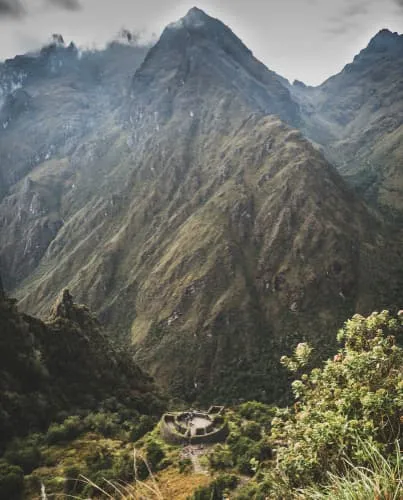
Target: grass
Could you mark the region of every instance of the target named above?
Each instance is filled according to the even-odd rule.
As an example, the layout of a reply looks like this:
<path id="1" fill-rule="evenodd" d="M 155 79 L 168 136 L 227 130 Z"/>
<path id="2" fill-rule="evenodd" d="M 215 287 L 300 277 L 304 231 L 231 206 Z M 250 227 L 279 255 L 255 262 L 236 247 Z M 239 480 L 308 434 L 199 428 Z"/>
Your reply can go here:
<path id="1" fill-rule="evenodd" d="M 93 491 L 94 497 L 112 500 L 161 500 L 173 498 L 176 500 L 184 500 L 190 497 L 198 486 L 206 486 L 209 481 L 208 476 L 200 474 L 182 473 L 178 473 L 176 467 L 170 468 L 159 472 L 156 478 L 151 470 L 150 466 L 144 456 L 135 449 L 133 451 L 133 466 L 135 477 L 135 481 L 131 484 L 122 481 L 103 479 L 103 484 L 97 484 L 86 476 L 82 475 L 76 480 L 86 486 L 90 487 Z M 147 468 L 149 475 L 147 480 L 143 481 L 139 479 L 138 469 L 140 461 L 144 463 Z M 71 495 L 66 495 L 66 498 L 71 498 L 81 500 L 82 497 Z"/>
<path id="2" fill-rule="evenodd" d="M 354 466 L 350 461 L 346 459 L 346 475 L 338 475 L 329 473 L 329 483 L 324 487 L 315 486 L 311 488 L 302 490 L 296 494 L 296 500 L 308 499 L 317 500 L 403 500 L 403 462 L 400 447 L 397 441 L 394 460 L 387 460 L 371 442 L 362 443 L 362 450 L 368 458 L 368 465 L 365 467 Z"/>
<path id="3" fill-rule="evenodd" d="M 115 481 L 104 478 L 104 486 L 100 485 L 83 475 L 80 475 L 78 481 L 89 487 L 93 488 L 97 497 L 100 496 L 107 499 L 116 500 L 163 500 L 163 496 L 159 488 L 155 478 L 147 461 L 144 457 L 139 455 L 135 447 L 133 453 L 133 467 L 135 478 L 134 484 L 129 484 L 122 481 Z M 149 479 L 147 482 L 139 480 L 138 469 L 138 458 L 145 464 L 149 474 Z M 79 499 L 81 498 L 73 495 L 68 495 L 68 498 L 74 498 Z"/>

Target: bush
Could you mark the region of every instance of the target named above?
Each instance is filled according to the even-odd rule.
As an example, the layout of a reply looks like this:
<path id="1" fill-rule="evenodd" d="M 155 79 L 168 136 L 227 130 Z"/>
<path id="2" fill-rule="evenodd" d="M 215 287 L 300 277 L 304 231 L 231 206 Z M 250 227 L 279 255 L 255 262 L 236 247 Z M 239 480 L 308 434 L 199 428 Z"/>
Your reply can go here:
<path id="1" fill-rule="evenodd" d="M 100 471 L 111 470 L 113 462 L 113 457 L 109 449 L 105 446 L 97 446 L 91 455 L 86 456 L 85 460 L 88 470 L 88 472 L 91 476 Z"/>
<path id="2" fill-rule="evenodd" d="M 299 486 L 326 480 L 327 470 L 343 471 L 346 457 L 356 466 L 369 466 L 369 461 L 362 449 L 361 442 L 368 442 L 384 456 L 388 456 L 401 432 L 401 410 L 403 406 L 403 350 L 395 344 L 395 336 L 402 333 L 402 315 L 396 320 L 386 310 L 381 313 L 374 313 L 367 318 L 356 314 L 339 333 L 338 338 L 344 345 L 332 360 L 328 360 L 321 369 L 316 369 L 293 383 L 293 390 L 297 401 L 293 410 L 273 420 L 273 437 L 284 442 L 288 446 L 278 448 L 279 469 L 289 478 L 291 486 Z M 300 360 L 296 354 L 290 363 L 290 358 L 283 358 L 283 363 L 290 367 L 298 369 Z"/>
<path id="3" fill-rule="evenodd" d="M 79 416 L 70 416 L 64 420 L 62 424 L 51 424 L 46 435 L 46 441 L 50 444 L 56 444 L 71 441 L 77 438 L 85 429 L 85 428 Z"/>
<path id="4" fill-rule="evenodd" d="M 243 435 L 255 441 L 259 441 L 260 440 L 262 436 L 261 425 L 255 422 L 247 422 L 247 423 L 243 425 L 241 431 Z"/>
<path id="5" fill-rule="evenodd" d="M 136 441 L 145 435 L 145 434 L 153 429 L 156 423 L 155 419 L 153 417 L 146 415 L 142 415 L 138 420 L 132 427 L 130 431 L 130 435 L 129 437 L 131 441 Z"/>
<path id="6" fill-rule="evenodd" d="M 18 466 L 9 464 L 6 460 L 0 460 L 0 498 L 6 500 L 18 500 L 21 498 L 23 491 L 24 477 L 23 470 Z"/>
<path id="7" fill-rule="evenodd" d="M 266 494 L 259 491 L 259 487 L 256 483 L 252 483 L 250 482 L 245 485 L 238 491 L 237 490 L 236 500 L 251 500 L 249 499 L 258 500 L 266 500 L 267 497 Z"/>
<path id="8" fill-rule="evenodd" d="M 64 472 L 65 481 L 64 486 L 64 493 L 67 495 L 73 495 L 79 493 L 83 490 L 83 484 L 80 478 L 82 471 L 76 466 L 73 465 L 65 467 Z"/>
<path id="9" fill-rule="evenodd" d="M 114 480 L 122 481 L 126 483 L 131 483 L 134 479 L 134 475 L 133 452 L 126 451 L 121 453 L 116 457 L 114 458 L 112 467 Z"/>
<path id="10" fill-rule="evenodd" d="M 269 427 L 272 419 L 275 415 L 275 408 L 271 406 L 255 401 L 249 401 L 242 404 L 238 407 L 238 412 L 240 416 L 244 419 L 253 421 L 258 423 L 264 426 Z"/>
<path id="11" fill-rule="evenodd" d="M 40 466 L 42 461 L 42 456 L 38 446 L 28 440 L 15 439 L 4 455 L 4 458 L 11 464 L 16 465 L 22 468 L 24 474 L 30 474 L 32 471 Z"/>
<path id="12" fill-rule="evenodd" d="M 396 441 L 396 460 L 392 463 L 380 454 L 378 450 L 372 442 L 361 443 L 362 453 L 368 457 L 370 466 L 365 468 L 354 466 L 346 460 L 346 472 L 341 476 L 329 474 L 329 484 L 324 487 L 314 487 L 300 491 L 297 497 L 302 500 L 308 498 L 315 500 L 362 500 L 385 499 L 400 499 L 403 489 L 403 467 L 399 443 Z"/>
<path id="13" fill-rule="evenodd" d="M 152 440 L 147 443 L 145 448 L 146 450 L 146 459 L 148 463 L 152 470 L 156 470 L 159 464 L 165 456 L 165 454 L 161 446 L 158 442 Z"/>
<path id="14" fill-rule="evenodd" d="M 192 500 L 222 500 L 224 494 L 229 491 L 235 489 L 238 484 L 239 479 L 233 475 L 224 475 L 217 478 L 207 486 L 200 487 L 195 491 L 193 495 Z"/>
<path id="15" fill-rule="evenodd" d="M 187 458 L 183 458 L 179 460 L 179 471 L 182 475 L 184 473 L 186 474 L 192 472 L 193 468 L 193 465 L 191 459 Z"/>
<path id="16" fill-rule="evenodd" d="M 223 470 L 232 468 L 234 465 L 233 460 L 233 456 L 229 448 L 225 445 L 217 444 L 214 449 L 208 456 L 209 463 L 210 467 L 214 470 Z"/>
<path id="17" fill-rule="evenodd" d="M 96 432 L 106 437 L 113 437 L 118 435 L 121 431 L 120 418 L 118 414 L 116 413 L 98 412 L 100 413 L 90 413 L 85 419 L 85 427 L 89 430 Z"/>

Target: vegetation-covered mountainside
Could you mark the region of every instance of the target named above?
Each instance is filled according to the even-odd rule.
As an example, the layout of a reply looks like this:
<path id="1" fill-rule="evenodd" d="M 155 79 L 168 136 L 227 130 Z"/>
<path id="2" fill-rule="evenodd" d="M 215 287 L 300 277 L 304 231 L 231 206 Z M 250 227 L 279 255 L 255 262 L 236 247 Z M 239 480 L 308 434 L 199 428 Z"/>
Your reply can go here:
<path id="1" fill-rule="evenodd" d="M 292 126 L 312 136 L 320 127 L 308 122 L 307 105 L 319 106 L 308 89 L 294 89 L 282 78 L 262 65 L 227 26 L 194 8 L 183 19 L 168 26 L 159 41 L 140 64 L 142 48 L 113 46 L 118 55 L 107 52 L 78 57 L 75 47 L 53 46 L 29 62 L 52 61 L 52 70 L 24 83 L 6 98 L 2 110 L 15 109 L 13 119 L 0 130 L 0 150 L 11 156 L 0 168 L 6 185 L 1 206 L 0 256 L 6 287 L 15 289 L 23 309 L 43 315 L 64 287 L 97 313 L 111 335 L 132 339 L 137 346 L 137 360 L 176 395 L 191 400 L 230 400 L 247 396 L 273 401 L 286 398 L 287 376 L 277 360 L 302 340 L 308 340 L 318 347 L 317 356 L 334 350 L 333 332 L 353 311 L 369 312 L 376 307 L 398 308 L 402 287 L 401 230 L 390 227 L 355 194 L 319 151 Z M 31 129 L 34 133 L 33 144 L 47 144 L 43 155 L 32 163 Z M 97 86 L 88 75 L 93 59 L 101 75 L 110 70 Z M 76 123 L 72 139 L 62 132 L 68 124 Z M 127 61 L 132 61 L 133 80 L 128 79 Z M 125 71 L 120 73 L 119 61 L 125 60 Z"/>
<path id="2" fill-rule="evenodd" d="M 150 377 L 135 365 L 127 351 L 113 347 L 103 333 L 98 323 L 85 306 L 75 305 L 66 289 L 53 307 L 50 317 L 45 323 L 37 319 L 18 312 L 15 301 L 0 293 L 0 451 L 14 437 L 46 430 L 50 423 L 80 410 L 99 411 L 106 403 L 118 405 L 145 415 L 158 416 L 164 407 L 164 401 Z"/>
<path id="3" fill-rule="evenodd" d="M 114 42 L 101 52 L 81 52 L 72 44 L 67 47 L 57 38 L 55 42 L 44 48 L 38 53 L 19 56 L 0 65 L 0 222 L 2 230 L 0 236 L 0 254 L 4 284 L 8 290 L 28 276 L 36 267 L 67 218 L 65 200 L 73 214 L 82 200 L 74 195 L 75 203 L 60 198 L 62 193 L 73 192 L 83 174 L 88 184 L 93 181 L 82 172 L 82 168 L 96 153 L 86 145 L 95 134 L 101 143 L 106 135 L 110 136 L 113 129 L 113 113 L 124 97 L 133 73 L 145 56 L 147 48 Z M 97 151 L 98 158 L 105 153 Z"/>
<path id="4" fill-rule="evenodd" d="M 382 208 L 387 215 L 400 219 L 403 212 L 403 182 L 401 163 L 402 154 L 403 82 L 402 64 L 403 56 L 403 37 L 386 29 L 379 32 L 341 73 L 330 78 L 320 86 L 315 88 L 302 86 L 298 83 L 292 87 L 293 96 L 300 104 L 304 122 L 303 128 L 308 137 L 321 144 L 326 155 L 345 177 L 371 202 Z"/>

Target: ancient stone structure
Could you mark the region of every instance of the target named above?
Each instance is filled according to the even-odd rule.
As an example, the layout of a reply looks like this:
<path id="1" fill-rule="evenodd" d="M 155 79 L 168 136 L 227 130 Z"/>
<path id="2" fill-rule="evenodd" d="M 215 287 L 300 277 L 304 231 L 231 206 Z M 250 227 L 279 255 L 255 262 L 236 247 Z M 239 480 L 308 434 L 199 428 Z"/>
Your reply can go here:
<path id="1" fill-rule="evenodd" d="M 161 434 L 165 441 L 171 444 L 209 444 L 219 442 L 225 440 L 229 432 L 228 425 L 223 414 L 224 412 L 224 407 L 218 406 L 213 406 L 207 412 L 191 409 L 188 411 L 180 413 L 167 413 L 162 417 L 160 426 Z"/>

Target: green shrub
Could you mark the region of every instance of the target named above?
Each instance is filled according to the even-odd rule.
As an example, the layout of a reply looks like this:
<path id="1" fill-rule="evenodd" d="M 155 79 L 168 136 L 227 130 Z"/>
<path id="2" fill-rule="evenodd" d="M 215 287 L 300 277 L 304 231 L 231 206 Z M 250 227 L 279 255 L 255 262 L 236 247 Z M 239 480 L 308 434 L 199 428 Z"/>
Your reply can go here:
<path id="1" fill-rule="evenodd" d="M 255 441 L 259 441 L 260 440 L 262 436 L 262 432 L 261 425 L 255 422 L 247 422 L 242 426 L 241 431 L 243 435 Z"/>
<path id="2" fill-rule="evenodd" d="M 230 449 L 225 445 L 219 444 L 214 447 L 214 449 L 208 456 L 209 463 L 210 467 L 214 470 L 223 470 L 232 468 L 234 465 L 233 455 Z"/>
<path id="3" fill-rule="evenodd" d="M 113 457 L 109 449 L 105 446 L 98 446 L 93 450 L 92 454 L 86 456 L 85 460 L 90 477 L 96 473 L 100 471 L 111 470 L 113 463 Z"/>
<path id="4" fill-rule="evenodd" d="M 396 459 L 392 461 L 386 459 L 372 442 L 361 443 L 362 453 L 368 457 L 369 463 L 367 467 L 361 467 L 353 466 L 347 459 L 345 473 L 341 476 L 329 473 L 329 483 L 324 487 L 316 486 L 301 491 L 295 497 L 301 500 L 308 498 L 315 500 L 363 500 L 386 499 L 397 500 L 402 498 L 403 486 L 403 466 L 400 447 L 398 442 L 396 442 Z"/>
<path id="5" fill-rule="evenodd" d="M 12 443 L 4 455 L 4 458 L 11 464 L 16 465 L 22 468 L 24 474 L 30 474 L 32 471 L 40 466 L 42 461 L 42 456 L 38 446 L 35 444 L 31 444 L 29 440 L 16 439 Z"/>
<path id="6" fill-rule="evenodd" d="M 179 466 L 179 472 L 183 474 L 184 473 L 186 474 L 191 472 L 193 469 L 193 465 L 191 459 L 187 458 L 183 458 L 181 459 L 180 459 L 178 464 Z"/>
<path id="7" fill-rule="evenodd" d="M 152 470 L 157 470 L 158 466 L 165 456 L 165 454 L 161 446 L 157 441 L 152 440 L 147 443 L 145 448 L 146 450 L 146 459 L 148 463 Z"/>
<path id="8" fill-rule="evenodd" d="M 129 439 L 134 442 L 144 436 L 145 434 L 153 429 L 156 423 L 155 418 L 147 415 L 141 415 L 138 420 L 136 418 L 135 424 L 134 422 L 130 431 Z"/>
<path id="9" fill-rule="evenodd" d="M 64 486 L 64 493 L 67 495 L 72 495 L 80 493 L 83 489 L 83 483 L 79 476 L 83 473 L 76 465 L 73 465 L 65 467 L 64 472 L 65 481 Z"/>
<path id="10" fill-rule="evenodd" d="M 265 493 L 259 491 L 259 487 L 256 483 L 250 482 L 240 488 L 235 497 L 236 500 L 251 500 L 249 499 L 258 500 L 266 500 L 267 497 Z"/>
<path id="11" fill-rule="evenodd" d="M 275 408 L 271 406 L 255 401 L 249 401 L 242 404 L 238 407 L 238 412 L 240 416 L 244 419 L 253 421 L 258 423 L 264 426 L 269 427 L 272 419 L 275 415 Z"/>
<path id="12" fill-rule="evenodd" d="M 71 441 L 77 438 L 85 429 L 84 425 L 80 417 L 76 416 L 70 416 L 63 421 L 63 423 L 59 424 L 54 423 L 50 425 L 46 435 L 46 440 L 48 444 L 56 444 Z"/>
<path id="13" fill-rule="evenodd" d="M 209 485 L 197 488 L 193 495 L 192 500 L 222 500 L 224 494 L 229 491 L 235 489 L 238 484 L 239 480 L 237 476 L 231 475 L 223 475 L 225 476 L 220 476 L 210 483 Z"/>
<path id="14" fill-rule="evenodd" d="M 23 492 L 24 478 L 23 470 L 18 466 L 9 464 L 6 460 L 0 460 L 0 498 L 6 500 L 20 500 Z"/>
<path id="15" fill-rule="evenodd" d="M 113 460 L 112 468 L 114 480 L 122 481 L 126 483 L 129 483 L 133 481 L 135 477 L 134 472 L 133 453 L 127 450 L 122 452 L 116 457 Z"/>
<path id="16" fill-rule="evenodd" d="M 401 434 L 401 410 L 403 406 L 403 350 L 395 344 L 395 336 L 402 334 L 402 316 L 394 319 L 386 310 L 381 313 L 374 313 L 367 318 L 356 314 L 339 333 L 338 338 L 344 345 L 333 359 L 327 361 L 321 369 L 315 369 L 294 382 L 293 389 L 296 399 L 293 411 L 288 411 L 273 420 L 273 438 L 288 444 L 277 451 L 280 470 L 289 478 L 291 486 L 301 486 L 314 482 L 326 481 L 327 471 L 343 471 L 346 456 L 354 465 L 367 466 L 369 461 L 362 449 L 361 442 L 371 443 L 383 456 L 387 456 L 395 441 Z M 300 369 L 298 353 L 292 358 L 283 358 L 283 363 L 294 369 Z"/>
<path id="17" fill-rule="evenodd" d="M 89 430 L 96 432 L 106 437 L 113 437 L 119 435 L 122 429 L 119 415 L 116 413 L 101 412 L 97 413 L 90 413 L 85 419 L 85 427 Z"/>

